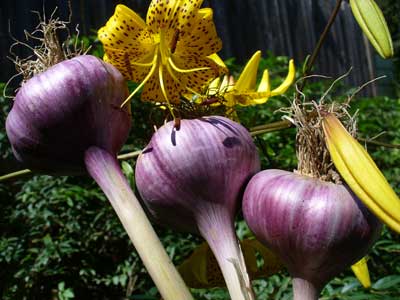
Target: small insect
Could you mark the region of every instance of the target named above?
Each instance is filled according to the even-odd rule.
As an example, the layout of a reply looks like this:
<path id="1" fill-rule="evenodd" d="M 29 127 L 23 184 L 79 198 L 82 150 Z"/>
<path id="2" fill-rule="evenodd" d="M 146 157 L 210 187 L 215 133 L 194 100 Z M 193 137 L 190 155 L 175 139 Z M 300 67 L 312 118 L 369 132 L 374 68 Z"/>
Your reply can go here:
<path id="1" fill-rule="evenodd" d="M 217 103 L 217 102 L 223 104 L 221 103 L 225 100 L 224 99 L 222 95 L 215 95 L 208 97 L 204 98 L 200 104 L 203 105 L 209 105 Z"/>
<path id="2" fill-rule="evenodd" d="M 174 53 L 176 49 L 177 44 L 179 37 L 180 31 L 178 30 L 177 29 L 174 33 L 173 38 L 172 36 L 171 44 L 170 49 L 171 47 L 171 53 Z"/>

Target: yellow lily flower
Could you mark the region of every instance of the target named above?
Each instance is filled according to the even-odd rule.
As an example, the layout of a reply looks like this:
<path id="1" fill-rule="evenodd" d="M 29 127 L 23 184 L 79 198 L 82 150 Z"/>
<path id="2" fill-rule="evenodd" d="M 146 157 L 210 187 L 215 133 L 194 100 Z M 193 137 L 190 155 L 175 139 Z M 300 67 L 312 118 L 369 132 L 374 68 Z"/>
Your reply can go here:
<path id="1" fill-rule="evenodd" d="M 98 32 L 99 40 L 103 43 L 105 52 L 104 60 L 116 66 L 127 79 L 140 83 L 124 104 L 139 90 L 143 87 L 141 98 L 143 100 L 160 102 L 173 103 L 179 103 L 181 95 L 185 92 L 198 92 L 212 79 L 226 72 L 226 66 L 220 64 L 220 60 L 215 53 L 221 49 L 222 44 L 217 35 L 213 20 L 213 13 L 211 8 L 199 8 L 204 0 L 152 0 L 147 13 L 146 22 L 132 10 L 121 4 L 117 5 L 114 14 Z"/>
<path id="2" fill-rule="evenodd" d="M 366 206 L 383 222 L 399 234 L 400 232 L 400 200 L 363 146 L 358 143 L 347 131 L 335 115 L 329 113 L 322 121 L 323 128 L 328 149 L 335 167 L 351 189 Z"/>
<path id="3" fill-rule="evenodd" d="M 256 90 L 256 84 L 257 74 L 261 56 L 261 51 L 256 51 L 245 66 L 237 81 L 234 81 L 233 77 L 225 75 L 223 79 L 217 78 L 209 85 L 207 93 L 205 96 L 208 99 L 217 98 L 219 97 L 221 101 L 215 102 L 214 105 L 224 105 L 231 108 L 237 105 L 245 106 L 265 103 L 269 98 L 278 95 L 285 93 L 295 79 L 295 70 L 294 61 L 290 59 L 289 66 L 289 70 L 286 78 L 280 86 L 271 91 L 268 69 L 264 70 L 261 82 Z"/>
<path id="4" fill-rule="evenodd" d="M 225 282 L 223 276 L 219 268 L 217 261 L 207 243 L 201 243 L 193 252 L 190 257 L 183 262 L 178 268 L 178 270 L 187 285 L 192 288 L 202 288 L 225 287 Z M 265 278 L 282 270 L 283 269 L 283 265 L 276 255 L 255 239 L 247 239 L 240 242 L 246 264 L 249 274 L 252 279 Z M 263 259 L 264 263 L 260 268 L 257 264 L 257 255 L 261 255 Z"/>

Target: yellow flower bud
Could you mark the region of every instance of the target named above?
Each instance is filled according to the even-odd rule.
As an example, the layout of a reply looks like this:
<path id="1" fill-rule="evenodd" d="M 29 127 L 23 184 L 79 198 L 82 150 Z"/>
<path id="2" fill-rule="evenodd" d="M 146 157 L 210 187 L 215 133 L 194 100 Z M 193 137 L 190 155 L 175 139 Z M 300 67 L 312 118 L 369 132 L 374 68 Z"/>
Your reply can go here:
<path id="1" fill-rule="evenodd" d="M 362 30 L 378 53 L 380 54 L 380 56 L 386 59 L 392 57 L 394 53 L 392 41 L 390 33 L 386 22 L 384 16 L 382 12 L 374 0 L 350 0 L 350 5 L 354 16 Z"/>

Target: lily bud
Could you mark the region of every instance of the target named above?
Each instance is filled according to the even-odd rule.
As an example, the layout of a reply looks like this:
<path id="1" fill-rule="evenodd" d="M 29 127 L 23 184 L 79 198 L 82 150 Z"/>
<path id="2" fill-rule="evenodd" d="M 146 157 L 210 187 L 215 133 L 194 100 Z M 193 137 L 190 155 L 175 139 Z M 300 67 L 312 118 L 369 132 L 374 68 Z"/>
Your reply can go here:
<path id="1" fill-rule="evenodd" d="M 383 14 L 379 7 L 374 0 L 350 0 L 350 5 L 354 16 L 362 30 L 378 53 L 380 54 L 380 56 L 386 59 L 392 57 L 394 54 L 393 46 L 391 36 L 386 22 Z"/>
<path id="2" fill-rule="evenodd" d="M 347 131 L 336 116 L 329 114 L 324 118 L 322 123 L 329 152 L 333 162 L 336 168 L 347 184 L 351 189 L 368 208 L 372 212 L 383 222 L 392 229 L 400 234 L 400 200 L 382 173 L 362 145 L 359 144 Z"/>

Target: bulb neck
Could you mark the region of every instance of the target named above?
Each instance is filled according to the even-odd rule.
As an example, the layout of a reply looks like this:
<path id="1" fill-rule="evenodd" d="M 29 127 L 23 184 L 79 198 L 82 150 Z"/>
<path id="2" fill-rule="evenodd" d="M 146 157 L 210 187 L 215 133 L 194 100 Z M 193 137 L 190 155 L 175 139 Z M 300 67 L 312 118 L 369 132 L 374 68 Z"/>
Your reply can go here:
<path id="1" fill-rule="evenodd" d="M 318 300 L 318 296 L 320 292 L 320 288 L 318 287 L 314 284 L 307 280 L 301 278 L 295 277 L 294 277 L 292 281 L 293 285 L 293 300 Z"/>
<path id="2" fill-rule="evenodd" d="M 250 279 L 246 269 L 244 258 L 241 250 L 240 245 L 235 233 L 233 215 L 226 208 L 220 205 L 213 205 L 212 209 L 204 209 L 197 219 L 199 230 L 201 234 L 207 241 L 219 265 L 229 292 L 231 300 L 254 300 L 255 298 L 252 288 Z"/>
<path id="3" fill-rule="evenodd" d="M 85 154 L 85 162 L 88 172 L 101 188 L 109 200 L 129 236 L 144 264 L 162 296 L 166 300 L 194 300 L 181 277 L 175 268 L 157 236 L 145 213 L 122 172 L 115 155 L 112 155 L 106 151 L 97 147 L 90 147 Z"/>

